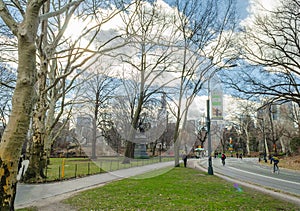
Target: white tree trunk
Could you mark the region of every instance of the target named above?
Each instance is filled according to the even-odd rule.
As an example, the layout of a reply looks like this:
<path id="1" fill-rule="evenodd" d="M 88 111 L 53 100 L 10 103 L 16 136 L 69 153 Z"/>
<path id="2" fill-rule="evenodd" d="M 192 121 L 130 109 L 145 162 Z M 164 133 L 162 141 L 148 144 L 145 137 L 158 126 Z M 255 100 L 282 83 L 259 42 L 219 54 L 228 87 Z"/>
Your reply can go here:
<path id="1" fill-rule="evenodd" d="M 285 153 L 286 151 L 286 146 L 282 137 L 279 138 L 279 139 L 281 146 L 282 152 Z"/>

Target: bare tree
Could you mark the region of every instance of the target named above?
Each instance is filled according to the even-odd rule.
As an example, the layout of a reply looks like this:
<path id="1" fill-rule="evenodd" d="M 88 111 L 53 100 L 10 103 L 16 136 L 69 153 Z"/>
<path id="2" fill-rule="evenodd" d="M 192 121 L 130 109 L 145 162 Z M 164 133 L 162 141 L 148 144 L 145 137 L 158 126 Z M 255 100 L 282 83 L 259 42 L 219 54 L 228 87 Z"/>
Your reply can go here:
<path id="1" fill-rule="evenodd" d="M 300 4 L 298 0 L 289 0 L 285 1 L 281 1 L 277 8 L 270 11 L 262 7 L 258 10 L 263 12 L 254 17 L 254 21 L 243 28 L 237 48 L 241 58 L 248 62 L 248 67 L 244 65 L 243 69 L 238 69 L 238 79 L 233 73 L 227 78 L 233 88 L 252 97 L 260 97 L 267 96 L 270 102 L 280 101 L 281 102 L 292 101 L 299 104 L 299 84 L 298 80 L 300 71 L 299 56 L 299 31 L 300 19 L 299 12 Z"/>
<path id="2" fill-rule="evenodd" d="M 82 48 L 66 39 L 61 40 L 72 14 L 82 1 L 64 2 L 60 0 L 58 5 L 53 1 L 29 1 L 15 2 L 12 4 L 0 0 L 0 4 L 1 10 L 0 15 L 9 34 L 14 36 L 17 40 L 18 58 L 18 72 L 16 84 L 12 100 L 12 109 L 8 124 L 2 138 L 0 145 L 0 179 L 6 183 L 1 183 L 0 192 L 0 202 L 3 209 L 13 210 L 16 190 L 16 179 L 19 156 L 24 142 L 26 138 L 33 109 L 35 107 L 34 118 L 39 121 L 34 121 L 33 127 L 35 132 L 33 136 L 36 152 L 36 160 L 40 163 L 43 153 L 45 131 L 44 126 L 46 113 L 48 105 L 46 101 L 47 92 L 54 91 L 50 89 L 57 85 L 56 90 L 63 89 L 67 89 L 65 82 L 58 80 L 68 76 L 75 70 L 84 65 L 89 59 L 98 54 L 103 44 L 99 45 L 87 54 L 86 51 L 89 45 Z M 52 70 L 57 71 L 61 68 L 67 72 L 61 71 L 62 75 L 58 76 L 49 87 L 46 87 L 47 83 L 47 71 Z M 99 30 L 99 25 L 89 32 L 91 32 L 90 40 L 94 40 L 95 36 Z M 62 51 L 57 51 L 57 45 L 69 44 L 74 46 L 71 48 L 58 48 Z M 58 26 L 56 32 L 52 25 L 57 19 Z M 39 171 L 36 175 L 40 176 L 41 170 L 39 163 L 39 167 L 35 168 Z M 63 13 L 65 16 L 64 22 L 60 22 Z M 79 58 L 83 55 L 87 56 L 81 60 Z M 63 59 L 57 63 L 57 58 Z M 85 10 L 86 13 L 92 10 Z M 47 69 L 50 65 L 52 69 Z M 97 4 L 91 4 L 93 7 Z M 87 35 L 87 31 L 83 35 Z"/>
<path id="3" fill-rule="evenodd" d="M 212 1 L 206 2 L 193 0 L 191 1 L 183 1 L 177 0 L 176 3 L 177 12 L 176 17 L 179 21 L 176 23 L 181 35 L 181 40 L 177 46 L 179 50 L 176 54 L 181 56 L 178 61 L 179 77 L 176 105 L 172 112 L 176 119 L 175 133 L 174 138 L 175 166 L 179 166 L 179 149 L 181 140 L 180 133 L 181 130 L 186 130 L 186 125 L 188 110 L 194 99 L 200 91 L 204 89 L 205 83 L 210 80 L 213 75 L 224 66 L 231 65 L 234 58 L 229 49 L 232 45 L 231 40 L 235 26 L 235 6 L 234 1 L 225 2 L 220 8 L 217 1 Z M 182 123 L 182 129 L 179 128 Z"/>
<path id="4" fill-rule="evenodd" d="M 98 8 L 89 8 L 86 5 L 85 9 L 89 11 L 95 9 L 99 10 L 99 13 L 79 12 L 76 15 L 76 7 L 67 10 L 67 12 L 61 15 L 62 17 L 57 16 L 54 20 L 50 19 L 46 19 L 43 27 L 43 36 L 41 36 L 38 44 L 39 50 L 40 67 L 38 81 L 37 101 L 33 117 L 33 134 L 32 143 L 30 149 L 30 165 L 26 174 L 26 178 L 38 180 L 44 177 L 43 171 L 45 167 L 45 162 L 48 158 L 50 154 L 50 148 L 59 133 L 54 134 L 52 130 L 61 117 L 69 119 L 71 114 L 74 99 L 68 100 L 67 96 L 78 84 L 74 82 L 81 74 L 87 68 L 97 61 L 97 57 L 105 52 L 118 47 L 124 45 L 123 40 L 119 39 L 122 35 L 109 32 L 111 36 L 107 36 L 107 32 L 101 30 L 103 25 L 117 14 L 119 10 L 112 10 L 104 15 Z M 80 34 L 68 35 L 67 30 L 68 24 L 75 24 L 70 21 L 72 21 L 80 20 L 82 28 Z M 57 7 L 53 7 L 57 12 L 61 9 L 59 4 Z M 81 6 L 85 6 L 82 2 Z M 56 31 L 60 33 L 53 33 Z M 63 129 L 64 125 L 60 128 Z"/>
<path id="5" fill-rule="evenodd" d="M 235 104 L 234 102 L 235 107 L 234 110 L 230 111 L 231 113 L 231 117 L 229 121 L 233 123 L 234 127 L 238 129 L 239 134 L 242 136 L 245 141 L 244 145 L 245 147 L 244 151 L 246 155 L 250 155 L 250 149 L 251 141 L 255 135 L 255 127 L 254 122 L 255 124 L 257 108 L 259 107 L 256 102 L 249 101 L 241 99 L 235 98 Z"/>
<path id="6" fill-rule="evenodd" d="M 115 94 L 115 90 L 120 84 L 119 80 L 110 76 L 109 77 L 110 67 L 109 63 L 107 60 L 104 62 L 105 59 L 99 59 L 82 77 L 84 80 L 80 88 L 79 99 L 78 99 L 81 103 L 76 110 L 81 115 L 86 116 L 90 116 L 92 120 L 92 151 L 91 158 L 94 159 L 96 158 L 96 144 L 97 140 L 101 135 L 108 138 L 112 136 L 116 137 L 113 132 L 114 131 L 113 126 L 112 120 L 107 116 L 110 115 L 109 104 Z"/>
<path id="7" fill-rule="evenodd" d="M 274 104 L 268 105 L 261 109 L 265 114 L 265 134 L 266 138 L 269 143 L 270 152 L 279 153 L 286 153 L 288 154 L 292 152 L 290 145 L 290 140 L 298 136 L 298 130 L 295 125 L 291 117 L 295 111 L 293 111 L 293 104 L 291 101 L 290 103 L 278 105 Z M 298 105 L 295 102 L 294 105 Z"/>
<path id="8" fill-rule="evenodd" d="M 38 31 L 39 23 L 39 15 L 41 7 L 47 1 L 38 1 L 22 2 L 22 4 L 19 2 L 9 9 L 7 3 L 1 0 L 0 5 L 1 9 L 0 16 L 7 26 L 18 40 L 18 72 L 16 84 L 12 100 L 12 110 L 10 118 L 0 144 L 0 176 L 1 180 L 6 182 L 1 182 L 0 193 L 0 199 L 1 207 L 6 210 L 14 210 L 14 201 L 16 190 L 16 178 L 18 167 L 18 162 L 22 146 L 27 134 L 30 121 L 31 112 L 33 107 L 33 93 L 35 92 L 34 87 L 36 80 L 36 47 L 35 43 Z M 11 14 L 13 10 L 18 13 L 18 15 Z M 26 11 L 22 9 L 26 6 Z M 17 16 L 20 20 L 16 19 Z"/>
<path id="9" fill-rule="evenodd" d="M 293 153 L 293 149 L 291 148 L 291 144 L 294 144 L 299 147 L 300 143 L 296 143 L 300 133 L 299 130 L 299 122 L 300 124 L 299 113 L 300 109 L 298 104 L 290 102 L 291 103 L 283 104 L 285 105 L 280 105 L 280 112 L 281 116 L 278 122 L 278 124 L 282 127 L 284 127 L 283 133 L 283 137 L 281 137 L 280 142 L 280 143 L 282 147 L 282 151 L 288 155 L 291 153 Z M 297 125 L 296 127 L 294 126 Z"/>
<path id="10" fill-rule="evenodd" d="M 0 126 L 3 130 L 6 126 L 8 117 L 9 117 L 9 113 L 11 112 L 11 103 L 12 93 L 15 86 L 16 76 L 14 72 L 14 69 L 9 67 L 9 65 L 1 64 L 0 65 L 0 97 L 1 95 L 0 104 Z"/>
<path id="11" fill-rule="evenodd" d="M 164 77 L 169 67 L 172 63 L 172 58 L 171 56 L 173 51 L 172 47 L 174 38 L 169 35 L 174 35 L 174 27 L 170 21 L 169 15 L 164 11 L 159 2 L 151 3 L 144 1 L 135 1 L 133 5 L 129 8 L 130 13 L 123 15 L 124 29 L 130 42 L 125 48 L 120 50 L 113 56 L 125 65 L 121 68 L 124 72 L 121 76 L 123 79 L 123 88 L 125 91 L 125 97 L 128 101 L 123 105 L 128 114 L 126 120 L 130 126 L 130 134 L 126 135 L 127 144 L 125 152 L 125 157 L 130 158 L 134 158 L 135 136 L 136 131 L 141 130 L 143 126 L 146 122 L 144 122 L 143 115 L 149 115 L 154 113 L 150 108 L 155 104 L 156 98 L 160 96 L 163 92 L 163 87 L 170 82 L 170 79 Z M 148 137 L 152 141 L 156 141 L 154 137 Z M 154 132 L 151 135 L 159 135 Z"/>

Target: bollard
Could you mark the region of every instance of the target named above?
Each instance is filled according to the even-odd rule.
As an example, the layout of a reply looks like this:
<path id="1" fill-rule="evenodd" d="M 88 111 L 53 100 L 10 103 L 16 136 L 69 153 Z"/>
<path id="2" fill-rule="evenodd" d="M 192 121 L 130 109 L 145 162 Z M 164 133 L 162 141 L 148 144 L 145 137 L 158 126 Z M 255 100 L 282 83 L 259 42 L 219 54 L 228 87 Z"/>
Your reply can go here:
<path id="1" fill-rule="evenodd" d="M 75 164 L 75 179 L 77 176 L 77 164 Z"/>
<path id="2" fill-rule="evenodd" d="M 62 161 L 62 167 L 61 172 L 62 170 L 61 174 L 61 178 L 64 179 L 65 173 L 65 158 L 63 158 Z"/>

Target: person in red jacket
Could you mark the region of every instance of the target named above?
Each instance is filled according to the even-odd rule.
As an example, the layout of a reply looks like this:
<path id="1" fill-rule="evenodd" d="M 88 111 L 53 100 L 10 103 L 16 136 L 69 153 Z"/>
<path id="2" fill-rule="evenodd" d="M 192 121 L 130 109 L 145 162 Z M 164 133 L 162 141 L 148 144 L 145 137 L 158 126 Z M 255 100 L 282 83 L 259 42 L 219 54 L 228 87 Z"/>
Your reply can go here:
<path id="1" fill-rule="evenodd" d="M 222 152 L 221 158 L 223 166 L 225 165 L 226 155 L 223 153 Z"/>

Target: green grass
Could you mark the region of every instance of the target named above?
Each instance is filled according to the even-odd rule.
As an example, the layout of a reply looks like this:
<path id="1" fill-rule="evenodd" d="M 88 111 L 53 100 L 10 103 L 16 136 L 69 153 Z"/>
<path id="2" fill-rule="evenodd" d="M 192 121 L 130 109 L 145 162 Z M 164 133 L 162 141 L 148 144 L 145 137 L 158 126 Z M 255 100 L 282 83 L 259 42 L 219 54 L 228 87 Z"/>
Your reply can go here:
<path id="1" fill-rule="evenodd" d="M 110 183 L 102 187 L 82 192 L 64 201 L 79 210 L 152 210 L 173 210 L 219 210 L 226 211 L 239 210 L 243 211 L 248 210 L 300 210 L 297 206 L 284 201 L 280 201 L 272 197 L 241 186 L 242 191 L 238 191 L 233 184 L 225 181 L 215 176 L 212 176 L 194 169 L 184 168 L 174 168 L 163 172 L 157 173 L 155 178 L 155 172 L 150 172 L 144 175 L 133 178 L 126 179 Z"/>
<path id="2" fill-rule="evenodd" d="M 102 169 L 93 162 L 91 160 L 84 158 L 69 158 L 65 159 L 64 172 L 64 178 L 63 175 L 63 170 L 62 166 L 63 162 L 63 158 L 51 158 L 50 161 L 50 165 L 48 165 L 47 170 L 45 173 L 47 176 L 47 181 L 52 181 L 71 178 L 78 177 L 104 172 L 104 170 Z"/>
<path id="3" fill-rule="evenodd" d="M 17 209 L 17 211 L 37 211 L 39 210 L 35 207 L 28 207 L 30 208 L 25 208 Z"/>

